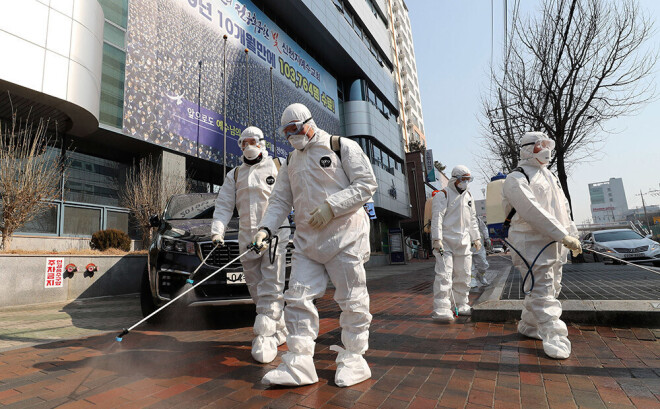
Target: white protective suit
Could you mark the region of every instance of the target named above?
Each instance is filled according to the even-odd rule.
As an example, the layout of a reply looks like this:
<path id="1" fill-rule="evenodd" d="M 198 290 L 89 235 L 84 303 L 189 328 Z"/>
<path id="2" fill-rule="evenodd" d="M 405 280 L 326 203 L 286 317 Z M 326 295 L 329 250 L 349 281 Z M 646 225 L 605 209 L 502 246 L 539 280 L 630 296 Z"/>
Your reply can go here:
<path id="1" fill-rule="evenodd" d="M 447 187 L 435 195 L 433 201 L 431 227 L 431 240 L 442 240 L 444 254 L 434 251 L 436 259 L 435 270 L 433 310 L 432 319 L 439 321 L 449 321 L 453 319 L 451 296 L 452 288 L 454 301 L 459 314 L 469 315 L 471 310 L 468 301 L 470 286 L 472 253 L 471 248 L 472 242 L 479 239 L 479 233 L 474 201 L 468 189 L 460 193 L 455 186 L 456 174 L 469 174 L 469 170 L 463 166 L 457 166 L 453 171 Z"/>
<path id="2" fill-rule="evenodd" d="M 268 248 L 260 253 L 250 252 L 241 258 L 246 282 L 251 296 L 256 305 L 257 315 L 253 329 L 256 336 L 252 343 L 252 355 L 258 362 L 269 363 L 277 356 L 277 346 L 282 344 L 286 338 L 286 330 L 282 312 L 284 305 L 283 294 L 285 278 L 285 255 L 290 229 L 281 229 L 279 235 L 275 262 L 271 264 Z M 212 226 L 212 234 L 223 236 L 236 206 L 239 216 L 239 250 L 242 254 L 247 248 L 256 232 L 273 190 L 278 173 L 276 165 L 263 145 L 260 159 L 250 161 L 243 157 L 243 164 L 228 173 L 217 197 Z M 263 135 L 257 127 L 248 127 L 242 132 L 241 139 L 253 133 L 263 139 Z M 279 218 L 273 229 L 274 233 L 281 226 L 289 225 L 286 215 Z"/>
<path id="3" fill-rule="evenodd" d="M 485 223 L 479 218 L 477 218 L 478 225 L 481 238 L 480 240 L 482 244 L 481 248 L 479 250 L 472 253 L 472 270 L 476 270 L 476 274 L 473 273 L 473 277 L 469 287 L 487 286 L 489 283 L 486 277 L 486 273 L 489 267 L 486 250 L 486 242 L 489 237 L 488 229 Z"/>
<path id="4" fill-rule="evenodd" d="M 341 308 L 340 323 L 342 329 L 341 338 L 345 349 L 332 345 L 331 350 L 338 352 L 335 382 L 340 387 L 353 385 L 371 377 L 371 370 L 362 356 L 368 348 L 369 328 L 372 317 L 369 311 L 369 298 L 363 264 L 370 256 L 369 231 L 369 217 L 362 207 L 376 192 L 377 183 L 369 160 L 357 143 L 347 138 L 341 138 L 341 158 L 330 148 L 330 134 L 316 128 L 313 121 L 309 121 L 316 131 L 303 150 L 294 150 L 282 169 L 261 225 L 272 231 L 293 205 L 296 229 L 289 287 L 285 294 L 286 305 L 284 315 L 288 331 L 287 344 L 289 351 L 282 356 L 283 363 L 265 375 L 262 382 L 266 384 L 291 385 L 311 384 L 318 381 L 313 359 L 315 343 L 319 330 L 319 315 L 313 301 L 325 294 L 328 277 L 335 287 L 334 298 Z M 315 230 L 310 224 L 310 213 L 325 202 L 329 205 L 334 216 L 325 226 Z M 282 118 L 283 125 L 295 120 L 304 121 L 312 117 L 310 111 L 303 104 L 293 104 L 284 111 Z"/>
<path id="5" fill-rule="evenodd" d="M 551 241 L 557 241 L 542 252 L 532 270 L 535 281 L 533 291 L 524 298 L 522 316 L 517 329 L 523 335 L 542 340 L 545 353 L 550 357 L 564 359 L 570 355 L 571 348 L 566 325 L 560 318 L 562 311 L 561 303 L 557 299 L 561 289 L 562 265 L 566 262 L 568 250 L 561 245 L 562 239 L 568 235 L 577 236 L 577 229 L 570 216 L 569 205 L 557 178 L 542 164 L 535 159 L 532 151 L 534 142 L 540 139 L 549 139 L 543 133 L 537 132 L 525 133 L 521 141 L 520 164 L 529 180 L 520 172 L 514 171 L 507 176 L 503 188 L 503 202 L 507 215 L 513 206 L 516 210 L 509 231 L 509 241 L 524 257 L 531 264 L 541 249 Z M 512 251 L 513 264 L 524 276 L 528 269 L 519 256 Z"/>

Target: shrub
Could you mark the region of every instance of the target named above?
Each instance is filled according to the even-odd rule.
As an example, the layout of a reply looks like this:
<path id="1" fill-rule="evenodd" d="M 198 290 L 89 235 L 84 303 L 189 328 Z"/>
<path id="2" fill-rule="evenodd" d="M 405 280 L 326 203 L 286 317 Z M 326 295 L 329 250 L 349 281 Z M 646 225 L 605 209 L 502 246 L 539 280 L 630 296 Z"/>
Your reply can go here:
<path id="1" fill-rule="evenodd" d="M 95 232 L 92 236 L 90 243 L 90 248 L 102 251 L 112 248 L 119 249 L 128 252 L 130 249 L 131 240 L 125 232 L 115 229 L 108 229 Z"/>

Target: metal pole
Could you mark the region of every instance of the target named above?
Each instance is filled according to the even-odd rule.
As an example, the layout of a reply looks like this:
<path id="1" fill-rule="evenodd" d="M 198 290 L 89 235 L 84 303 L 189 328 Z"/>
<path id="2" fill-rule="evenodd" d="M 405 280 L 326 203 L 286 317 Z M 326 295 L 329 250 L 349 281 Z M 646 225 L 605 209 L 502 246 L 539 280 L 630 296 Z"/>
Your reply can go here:
<path id="1" fill-rule="evenodd" d="M 420 237 L 420 247 L 424 250 L 423 231 L 423 222 L 422 217 L 420 214 L 420 209 L 419 196 L 417 184 L 416 169 L 415 165 L 411 170 L 413 177 L 413 184 L 415 192 L 416 213 L 417 213 L 418 222 Z M 419 253 L 418 256 L 419 259 Z"/>
<path id="2" fill-rule="evenodd" d="M 246 73 L 247 95 L 247 125 L 249 126 L 251 125 L 250 104 L 250 96 L 249 75 L 249 51 L 246 47 L 245 52 L 245 63 Z"/>
<path id="3" fill-rule="evenodd" d="M 202 61 L 201 59 L 198 63 L 199 68 L 198 71 L 199 76 L 198 83 L 198 96 L 197 127 L 196 150 L 196 157 L 199 157 L 199 139 L 200 129 L 201 107 L 201 77 Z"/>
<path id="4" fill-rule="evenodd" d="M 644 199 L 644 196 L 640 188 L 640 194 L 644 211 L 646 221 L 647 225 L 647 229 L 649 229 L 651 225 L 649 221 L 647 212 Z"/>
<path id="5" fill-rule="evenodd" d="M 228 36 L 225 34 L 223 37 L 224 41 L 223 62 L 223 135 L 224 133 L 223 141 L 223 182 L 224 184 L 224 179 L 227 173 L 226 167 L 227 163 L 227 133 L 226 135 L 227 127 L 227 96 L 226 79 L 227 75 L 226 68 L 226 62 L 227 42 Z"/>
<path id="6" fill-rule="evenodd" d="M 272 119 L 274 128 L 273 139 L 273 157 L 277 157 L 276 143 L 277 133 L 277 125 L 275 117 L 274 104 L 274 96 L 273 73 L 273 68 L 271 65 L 270 70 L 270 74 L 271 96 L 271 103 Z"/>

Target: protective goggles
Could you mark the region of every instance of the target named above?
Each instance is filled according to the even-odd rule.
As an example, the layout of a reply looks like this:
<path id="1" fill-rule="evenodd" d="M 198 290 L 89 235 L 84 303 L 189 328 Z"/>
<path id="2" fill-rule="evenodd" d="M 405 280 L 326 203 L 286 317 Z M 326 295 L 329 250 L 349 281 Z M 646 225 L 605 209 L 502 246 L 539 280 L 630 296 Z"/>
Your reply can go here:
<path id="1" fill-rule="evenodd" d="M 260 143 L 260 139 L 252 137 L 248 137 L 243 139 L 239 142 L 239 146 L 243 149 L 249 145 L 251 146 L 255 146 L 259 144 Z"/>
<path id="2" fill-rule="evenodd" d="M 542 139 L 535 142 L 532 142 L 521 145 L 521 147 L 527 146 L 534 145 L 534 151 L 539 151 L 543 149 L 548 149 L 552 151 L 555 147 L 555 143 L 553 140 L 549 139 Z"/>
<path id="3" fill-rule="evenodd" d="M 288 139 L 292 135 L 299 134 L 305 124 L 309 122 L 312 118 L 311 117 L 303 121 L 293 121 L 289 123 L 278 128 L 278 132 L 285 138 Z"/>
<path id="4" fill-rule="evenodd" d="M 469 175 L 458 176 L 457 175 L 456 180 L 460 182 L 466 181 L 467 182 L 472 182 L 474 178 L 471 175 L 467 174 Z"/>

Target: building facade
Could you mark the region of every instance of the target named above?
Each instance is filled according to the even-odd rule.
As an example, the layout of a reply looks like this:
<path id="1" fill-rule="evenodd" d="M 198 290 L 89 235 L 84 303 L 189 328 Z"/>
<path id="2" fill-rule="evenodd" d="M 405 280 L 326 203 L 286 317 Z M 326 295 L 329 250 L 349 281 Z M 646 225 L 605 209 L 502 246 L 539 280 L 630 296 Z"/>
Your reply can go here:
<path id="1" fill-rule="evenodd" d="M 391 46 L 396 57 L 394 61 L 397 90 L 397 95 L 401 109 L 399 121 L 404 139 L 404 145 L 408 152 L 410 143 L 417 142 L 426 147 L 426 139 L 425 135 L 419 85 L 411 26 L 407 6 L 404 0 L 387 0 L 392 23 L 391 40 Z"/>
<path id="2" fill-rule="evenodd" d="M 613 222 L 625 220 L 625 216 L 628 211 L 628 206 L 622 179 L 620 178 L 610 178 L 609 181 L 593 183 L 589 184 L 589 190 L 591 206 L 592 219 L 594 224 Z"/>
<path id="3" fill-rule="evenodd" d="M 66 155 L 70 162 L 60 198 L 53 200 L 54 208 L 22 230 L 27 233 L 64 237 L 87 237 L 95 231 L 112 227 L 129 231 L 129 211 L 121 205 L 120 194 L 127 169 L 144 156 L 156 157 L 170 174 L 186 175 L 194 191 L 216 191 L 226 172 L 241 162 L 237 140 L 243 128 L 252 125 L 263 129 L 269 149 L 284 158 L 292 148 L 276 134 L 281 113 L 288 104 L 299 101 L 308 106 L 319 128 L 356 140 L 371 160 L 379 185 L 374 201 L 377 218 L 372 224 L 372 250 L 387 251 L 387 232 L 411 213 L 404 169 L 404 149 L 397 119 L 400 114 L 393 52 L 390 46 L 390 16 L 386 0 L 76 0 L 49 1 L 29 0 L 0 5 L 0 41 L 12 52 L 27 56 L 0 66 L 0 91 L 12 95 L 13 106 L 38 108 L 40 114 L 57 119 L 57 143 L 52 152 Z M 10 102 L 0 97 L 0 118 L 11 117 Z"/>

